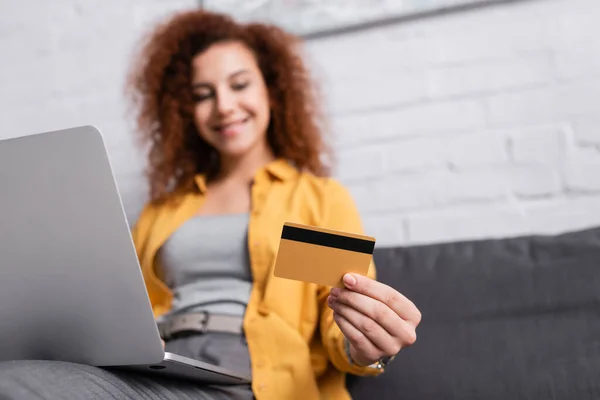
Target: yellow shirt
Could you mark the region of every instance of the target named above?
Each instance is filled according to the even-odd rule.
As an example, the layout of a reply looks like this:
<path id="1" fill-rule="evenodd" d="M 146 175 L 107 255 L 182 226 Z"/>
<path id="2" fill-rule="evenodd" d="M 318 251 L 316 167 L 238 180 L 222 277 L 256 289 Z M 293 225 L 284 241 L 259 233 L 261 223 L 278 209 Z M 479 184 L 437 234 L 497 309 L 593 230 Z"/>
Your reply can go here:
<path id="1" fill-rule="evenodd" d="M 295 222 L 356 233 L 362 233 L 360 218 L 349 192 L 334 179 L 317 177 L 299 171 L 283 160 L 276 160 L 256 173 L 251 192 L 251 210 L 248 231 L 248 240 L 253 286 L 244 318 L 244 327 L 252 365 L 253 389 L 257 400 L 308 399 L 350 399 L 345 386 L 345 373 L 360 375 L 375 375 L 380 373 L 377 369 L 352 365 L 345 356 L 342 332 L 334 321 L 332 310 L 326 305 L 330 287 L 273 277 L 272 272 L 283 223 Z M 132 232 L 154 314 L 158 316 L 170 310 L 172 293 L 162 280 L 161 268 L 157 252 L 171 234 L 186 221 L 195 215 L 203 204 L 206 187 L 204 177 L 199 175 L 196 179 L 198 190 L 181 196 L 178 201 L 146 205 Z M 375 269 L 372 263 L 368 275 L 375 277 Z"/>

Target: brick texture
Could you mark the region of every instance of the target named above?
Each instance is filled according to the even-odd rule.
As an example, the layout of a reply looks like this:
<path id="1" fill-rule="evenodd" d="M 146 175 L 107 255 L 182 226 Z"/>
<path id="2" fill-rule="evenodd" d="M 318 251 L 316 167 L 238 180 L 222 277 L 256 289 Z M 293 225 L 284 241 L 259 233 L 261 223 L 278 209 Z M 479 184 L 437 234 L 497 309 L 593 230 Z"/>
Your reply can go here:
<path id="1" fill-rule="evenodd" d="M 335 174 L 349 187 L 362 214 L 367 233 L 377 237 L 379 246 L 506 236 L 529 233 L 555 233 L 600 224 L 600 24 L 600 4 L 595 0 L 545 0 L 513 3 L 384 26 L 312 40 L 305 44 L 306 56 L 325 94 L 325 105 L 332 122 L 339 162 Z M 143 154 L 135 148 L 130 119 L 126 118 L 122 91 L 127 66 L 141 34 L 153 23 L 173 11 L 198 5 L 194 0 L 54 0 L 29 0 L 21 2 L 0 2 L 0 73 L 4 78 L 0 95 L 0 139 L 84 124 L 94 124 L 103 131 L 129 220 L 135 220 L 146 197 L 142 175 Z"/>
<path id="2" fill-rule="evenodd" d="M 593 0 L 547 1 L 522 2 L 420 20 L 315 40 L 308 43 L 310 57 L 328 88 L 351 88 L 366 84 L 370 89 L 353 97 L 336 95 L 329 98 L 336 143 L 345 157 L 337 175 L 349 185 L 366 220 L 369 233 L 380 238 L 379 245 L 418 243 L 507 236 L 531 233 L 555 233 L 600 224 L 600 119 L 597 106 L 600 102 L 600 28 L 596 22 L 600 16 L 600 4 Z M 365 166 L 359 172 L 350 154 L 375 154 L 378 147 L 382 149 L 383 158 L 355 161 Z M 373 92 L 374 79 L 379 81 L 380 92 Z M 411 83 L 404 88 L 395 85 L 408 79 Z M 373 93 L 383 94 L 372 102 Z"/>

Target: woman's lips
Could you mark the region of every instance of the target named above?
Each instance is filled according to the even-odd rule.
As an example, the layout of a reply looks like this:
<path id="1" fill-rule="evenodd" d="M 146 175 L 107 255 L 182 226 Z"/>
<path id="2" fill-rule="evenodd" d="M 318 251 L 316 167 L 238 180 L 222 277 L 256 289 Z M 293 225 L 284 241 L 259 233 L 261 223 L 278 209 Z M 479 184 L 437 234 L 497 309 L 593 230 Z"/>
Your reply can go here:
<path id="1" fill-rule="evenodd" d="M 236 135 L 240 133 L 244 126 L 248 121 L 250 117 L 245 118 L 231 123 L 224 124 L 217 128 L 217 131 L 223 136 L 227 137 L 231 137 Z"/>

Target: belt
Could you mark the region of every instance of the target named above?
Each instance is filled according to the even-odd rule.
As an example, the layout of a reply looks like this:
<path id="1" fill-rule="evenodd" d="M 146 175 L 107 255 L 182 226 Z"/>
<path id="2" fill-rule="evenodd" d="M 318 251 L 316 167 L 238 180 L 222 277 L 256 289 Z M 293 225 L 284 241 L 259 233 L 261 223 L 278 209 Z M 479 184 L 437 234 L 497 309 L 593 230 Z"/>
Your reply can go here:
<path id="1" fill-rule="evenodd" d="M 163 340 L 168 340 L 176 334 L 184 332 L 196 332 L 202 334 L 208 332 L 215 332 L 241 334 L 243 333 L 243 317 L 233 316 L 227 315 L 211 314 L 207 312 L 198 312 L 194 313 L 188 313 L 180 315 L 173 315 L 166 320 L 158 323 L 158 329 Z"/>

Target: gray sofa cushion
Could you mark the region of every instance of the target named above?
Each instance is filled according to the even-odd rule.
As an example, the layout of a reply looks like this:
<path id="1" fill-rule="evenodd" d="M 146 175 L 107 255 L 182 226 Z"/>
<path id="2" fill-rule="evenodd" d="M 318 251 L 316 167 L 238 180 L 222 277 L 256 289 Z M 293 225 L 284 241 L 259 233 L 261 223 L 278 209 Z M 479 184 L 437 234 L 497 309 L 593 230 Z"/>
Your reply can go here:
<path id="1" fill-rule="evenodd" d="M 600 227 L 556 236 L 536 236 L 407 247 L 377 249 L 375 255 L 380 280 L 396 288 L 416 303 L 423 314 L 416 345 L 403 351 L 382 376 L 374 378 L 349 377 L 347 383 L 354 399 L 600 399 Z"/>

